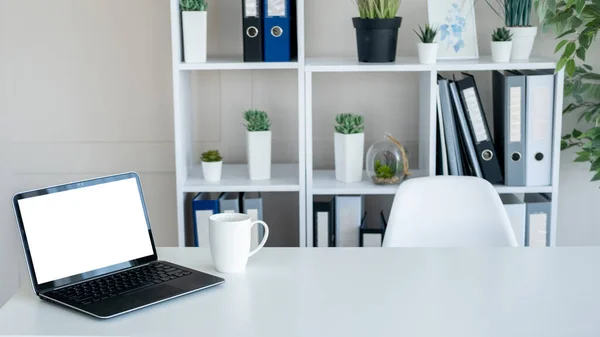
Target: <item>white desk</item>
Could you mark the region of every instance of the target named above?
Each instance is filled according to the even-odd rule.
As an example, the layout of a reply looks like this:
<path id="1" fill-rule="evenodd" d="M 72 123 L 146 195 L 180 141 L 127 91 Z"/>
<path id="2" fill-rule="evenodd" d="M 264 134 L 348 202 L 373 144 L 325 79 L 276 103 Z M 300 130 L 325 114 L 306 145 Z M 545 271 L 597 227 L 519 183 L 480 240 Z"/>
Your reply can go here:
<path id="1" fill-rule="evenodd" d="M 24 286 L 0 311 L 0 334 L 48 335 L 183 336 L 213 337 L 220 336 L 345 336 L 420 336 L 471 337 L 494 336 L 511 337 L 562 336 L 600 336 L 600 248 L 558 248 L 552 249 L 264 249 L 252 258 L 245 274 L 224 276 L 227 281 L 224 285 L 157 305 L 113 319 L 102 321 L 41 301 L 32 294 L 29 285 Z M 161 258 L 213 273 L 208 251 L 190 248 L 169 248 L 158 250 Z"/>

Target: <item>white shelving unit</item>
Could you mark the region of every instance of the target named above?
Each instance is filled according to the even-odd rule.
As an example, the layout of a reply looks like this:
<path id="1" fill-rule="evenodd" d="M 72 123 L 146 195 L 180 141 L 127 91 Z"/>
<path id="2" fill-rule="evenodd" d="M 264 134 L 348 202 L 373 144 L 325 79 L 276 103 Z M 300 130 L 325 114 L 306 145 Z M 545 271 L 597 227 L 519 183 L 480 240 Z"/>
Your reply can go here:
<path id="1" fill-rule="evenodd" d="M 335 180 L 334 170 L 313 170 L 313 96 L 321 94 L 313 91 L 314 73 L 357 73 L 361 72 L 402 73 L 418 73 L 419 109 L 418 163 L 411 165 L 412 177 L 435 175 L 436 169 L 436 96 L 438 72 L 485 72 L 508 69 L 555 69 L 555 60 L 535 58 L 522 62 L 494 63 L 489 56 L 471 60 L 442 61 L 432 65 L 419 64 L 417 57 L 399 57 L 394 64 L 365 64 L 357 62 L 355 57 L 305 58 L 304 13 L 304 0 L 297 0 L 298 59 L 293 62 L 279 63 L 244 63 L 241 56 L 225 58 L 209 58 L 208 62 L 188 64 L 181 62 L 179 0 L 171 0 L 172 28 L 174 108 L 177 182 L 178 235 L 180 247 L 185 245 L 185 223 L 184 202 L 186 193 L 235 191 L 290 192 L 299 192 L 299 246 L 312 246 L 312 221 L 312 200 L 315 195 L 353 194 L 374 195 L 394 195 L 398 186 L 380 186 L 370 183 L 365 175 L 361 182 L 347 184 Z M 252 181 L 248 179 L 246 165 L 224 165 L 222 182 L 210 183 L 203 180 L 200 168 L 194 161 L 191 122 L 191 103 L 192 95 L 190 74 L 194 71 L 216 70 L 221 71 L 250 70 L 276 71 L 296 68 L 298 75 L 298 163 L 274 164 L 272 170 L 272 179 L 268 181 Z M 556 245 L 556 230 L 560 157 L 560 143 L 562 123 L 560 109 L 555 113 L 552 167 L 552 186 L 532 186 L 518 187 L 499 185 L 495 187 L 499 194 L 548 193 L 552 198 L 552 212 L 550 234 L 550 245 Z M 557 76 L 554 102 L 556 107 L 562 107 L 563 75 L 561 71 Z"/>

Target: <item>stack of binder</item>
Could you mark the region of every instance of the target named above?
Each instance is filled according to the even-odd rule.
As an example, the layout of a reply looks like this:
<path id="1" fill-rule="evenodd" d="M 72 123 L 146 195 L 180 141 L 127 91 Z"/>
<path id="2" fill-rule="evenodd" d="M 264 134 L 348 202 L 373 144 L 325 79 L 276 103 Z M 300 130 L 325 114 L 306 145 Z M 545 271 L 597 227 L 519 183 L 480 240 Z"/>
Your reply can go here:
<path id="1" fill-rule="evenodd" d="M 313 205 L 313 247 L 381 247 L 385 233 L 387 224 L 382 212 L 381 215 L 381 221 L 376 227 L 370 226 L 366 223 L 366 213 L 364 210 L 364 196 L 360 195 L 337 195 L 332 197 L 318 196 L 314 198 Z"/>
<path id="2" fill-rule="evenodd" d="M 555 76 L 552 70 L 529 71 L 525 70 L 493 71 L 493 104 L 494 126 L 492 135 L 481 101 L 478 89 L 473 76 L 463 73 L 460 79 L 448 79 L 438 76 L 438 87 L 437 170 L 437 175 L 470 175 L 483 178 L 494 184 L 503 184 L 509 186 L 551 186 L 552 168 L 552 148 L 554 109 L 554 94 Z"/>
<path id="3" fill-rule="evenodd" d="M 243 13 L 242 14 L 244 62 L 288 62 L 297 55 L 296 10 L 295 0 L 242 0 Z"/>
<path id="4" fill-rule="evenodd" d="M 262 197 L 260 193 L 247 192 L 245 193 L 231 192 L 217 193 L 201 192 L 196 195 L 192 201 L 193 217 L 193 229 L 194 245 L 197 247 L 209 247 L 209 219 L 211 215 L 221 213 L 244 213 L 250 215 L 252 221 L 263 220 L 263 216 Z M 262 241 L 264 234 L 264 229 L 260 226 L 252 226 L 251 247 L 256 247 Z"/>

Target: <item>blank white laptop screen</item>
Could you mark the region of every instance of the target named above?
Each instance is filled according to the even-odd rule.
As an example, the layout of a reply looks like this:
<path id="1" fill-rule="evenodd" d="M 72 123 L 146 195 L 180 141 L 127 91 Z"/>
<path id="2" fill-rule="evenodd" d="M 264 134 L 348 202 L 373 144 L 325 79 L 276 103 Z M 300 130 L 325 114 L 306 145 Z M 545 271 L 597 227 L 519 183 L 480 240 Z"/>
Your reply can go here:
<path id="1" fill-rule="evenodd" d="M 38 284 L 56 280 L 144 257 L 153 255 L 153 249 L 149 234 L 142 202 L 136 179 L 131 178 L 18 200 L 21 215 Z"/>

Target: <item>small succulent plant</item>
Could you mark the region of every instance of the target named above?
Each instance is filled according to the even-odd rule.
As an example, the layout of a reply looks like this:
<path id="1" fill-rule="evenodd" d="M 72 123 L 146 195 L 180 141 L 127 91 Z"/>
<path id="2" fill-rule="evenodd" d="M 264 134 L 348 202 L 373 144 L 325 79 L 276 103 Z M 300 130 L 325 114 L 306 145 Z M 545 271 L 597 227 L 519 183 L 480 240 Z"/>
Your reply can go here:
<path id="1" fill-rule="evenodd" d="M 208 150 L 210 151 L 203 152 L 201 158 L 202 161 L 205 162 L 219 162 L 223 159 L 218 150 Z"/>
<path id="2" fill-rule="evenodd" d="M 181 10 L 184 11 L 206 11 L 207 9 L 207 4 L 206 0 L 179 0 Z"/>
<path id="3" fill-rule="evenodd" d="M 422 43 L 433 43 L 436 36 L 438 32 L 438 28 L 434 28 L 428 24 L 425 24 L 425 28 L 423 29 L 420 25 L 419 28 L 420 33 L 415 30 L 413 30 L 417 35 Z"/>
<path id="4" fill-rule="evenodd" d="M 349 113 L 345 113 L 336 115 L 336 123 L 339 124 L 335 126 L 335 131 L 342 134 L 354 134 L 363 133 L 364 127 L 364 118 L 362 115 Z"/>
<path id="5" fill-rule="evenodd" d="M 261 131 L 269 131 L 271 126 L 270 120 L 266 112 L 258 110 L 249 110 L 244 113 L 243 117 L 246 122 L 244 125 L 248 131 L 252 132 Z"/>
<path id="6" fill-rule="evenodd" d="M 502 42 L 511 41 L 513 35 L 510 31 L 510 30 L 504 27 L 500 27 L 495 30 L 492 35 L 492 41 L 498 42 Z"/>

